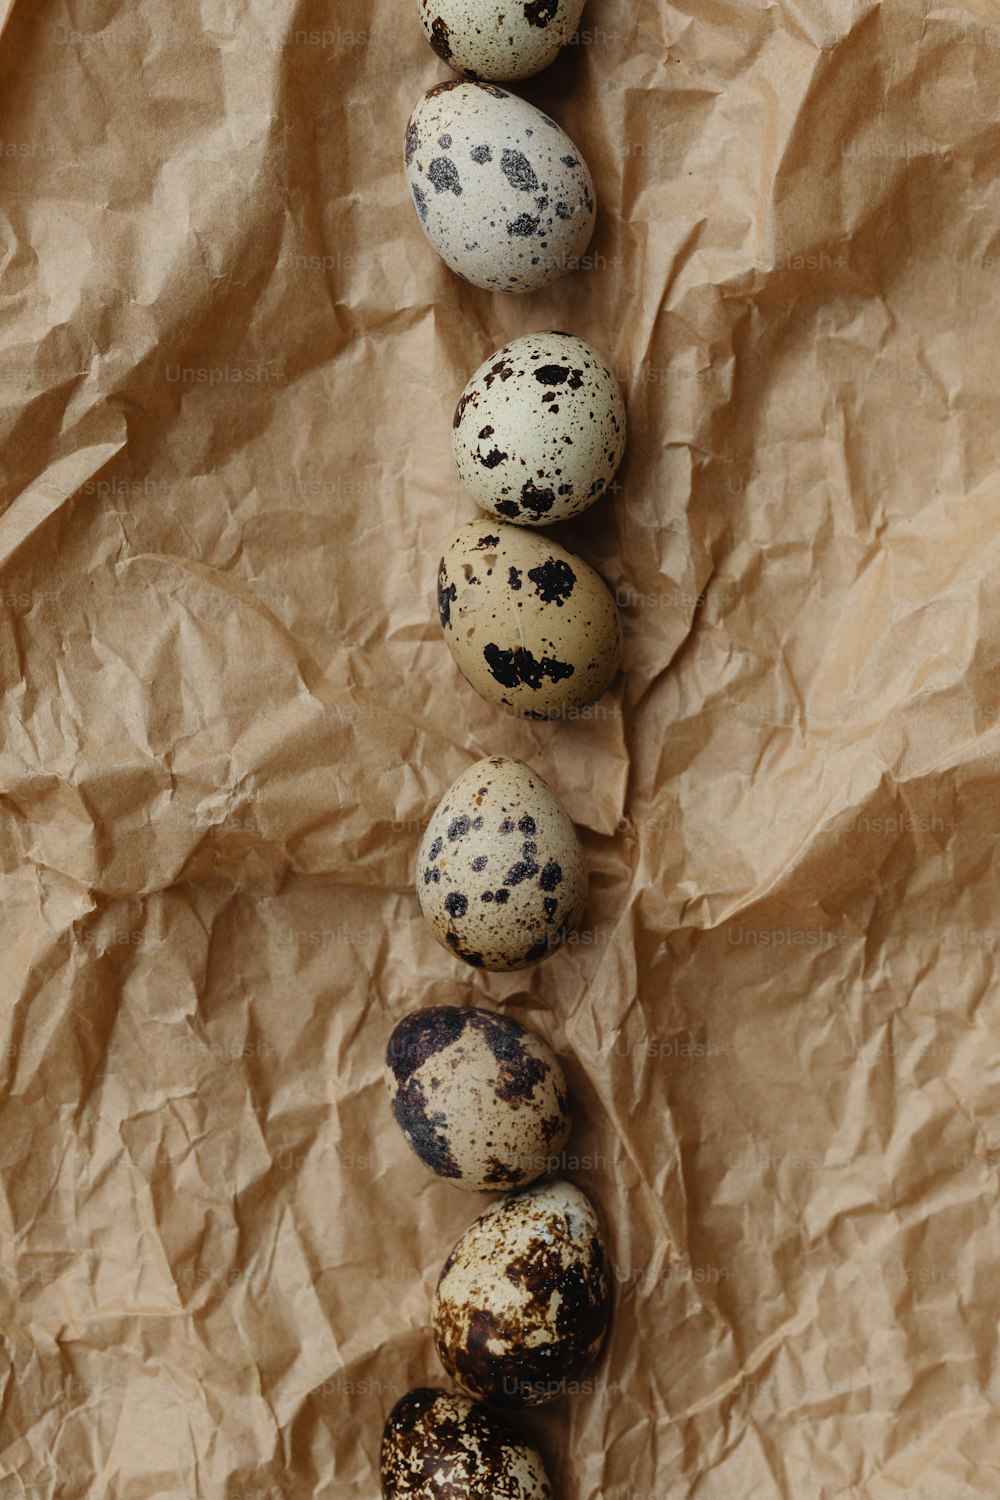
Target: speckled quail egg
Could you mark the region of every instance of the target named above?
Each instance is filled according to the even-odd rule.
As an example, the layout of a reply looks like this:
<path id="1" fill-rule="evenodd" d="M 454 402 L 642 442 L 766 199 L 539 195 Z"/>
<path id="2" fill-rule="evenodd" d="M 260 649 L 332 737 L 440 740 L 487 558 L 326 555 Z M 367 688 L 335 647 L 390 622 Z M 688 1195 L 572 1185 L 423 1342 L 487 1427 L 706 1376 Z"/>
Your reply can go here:
<path id="1" fill-rule="evenodd" d="M 421 23 L 433 49 L 452 69 L 473 79 L 506 80 L 528 78 L 550 65 L 578 28 L 585 0 L 517 0 L 517 4 L 499 5 L 482 0 L 418 0 Z"/>
<path id="2" fill-rule="evenodd" d="M 386 1422 L 382 1440 L 380 1468 L 383 1500 L 502 1500 L 552 1500 L 552 1491 L 540 1456 L 495 1415 L 462 1396 L 429 1387 L 410 1390 L 395 1405 Z"/>
<path id="3" fill-rule="evenodd" d="M 499 518 L 527 527 L 559 522 L 586 510 L 611 482 L 623 456 L 626 438 L 625 406 L 619 384 L 603 357 L 586 343 L 570 334 L 555 332 L 520 337 L 492 354 L 471 378 L 458 403 L 453 419 L 453 452 L 461 478 L 481 506 Z"/>
<path id="4" fill-rule="evenodd" d="M 455 780 L 431 817 L 418 853 L 417 890 L 423 915 L 437 939 L 467 963 L 493 971 L 517 970 L 541 959 L 565 941 L 582 918 L 586 897 L 587 879 L 580 842 L 568 813 L 538 773 L 520 760 L 496 757 L 476 762 Z"/>
<path id="5" fill-rule="evenodd" d="M 544 287 L 578 265 L 591 237 L 596 213 L 591 175 L 577 148 L 559 126 L 535 107 L 491 83 L 451 81 L 431 88 L 414 109 L 406 130 L 405 156 L 407 177 L 420 223 L 435 249 L 452 270 L 482 289 L 521 293 Z"/>
<path id="6" fill-rule="evenodd" d="M 557 1058 L 546 1042 L 506 1015 L 477 1007 L 437 1006 L 411 1012 L 394 1029 L 387 1045 L 385 1074 L 393 1115 L 413 1150 L 432 1171 L 471 1191 L 506 1190 L 525 1185 L 553 1167 L 570 1132 L 570 1120 L 565 1078 Z"/>
<path id="7" fill-rule="evenodd" d="M 477 692 L 489 701 L 534 717 L 572 717 L 603 694 L 620 667 L 623 635 L 618 607 L 602 579 L 586 562 L 537 532 L 506 523 L 481 520 L 463 524 L 448 541 L 439 564 L 437 591 L 439 617 L 447 644 L 460 670 Z"/>
<path id="8" fill-rule="evenodd" d="M 524 1189 L 492 1205 L 468 1228 L 444 1264 L 434 1299 L 433 1325 L 437 1351 L 448 1374 L 465 1393 L 499 1406 L 531 1406 L 562 1396 L 596 1357 L 605 1337 L 610 1304 L 607 1262 L 596 1213 L 584 1193 L 563 1180 Z"/>

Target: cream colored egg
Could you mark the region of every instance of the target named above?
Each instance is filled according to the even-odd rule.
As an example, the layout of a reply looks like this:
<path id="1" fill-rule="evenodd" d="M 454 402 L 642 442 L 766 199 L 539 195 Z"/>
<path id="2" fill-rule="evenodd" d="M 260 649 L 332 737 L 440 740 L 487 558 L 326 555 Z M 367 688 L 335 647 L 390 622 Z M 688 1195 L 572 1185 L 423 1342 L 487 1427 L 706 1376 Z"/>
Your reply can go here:
<path id="1" fill-rule="evenodd" d="M 453 420 L 453 453 L 462 480 L 481 506 L 501 519 L 532 527 L 558 522 L 583 512 L 608 488 L 621 461 L 626 443 L 626 412 L 619 383 L 603 357 L 583 341 L 567 333 L 540 333 L 522 337 L 494 352 L 472 376 L 458 403 Z"/>
<path id="2" fill-rule="evenodd" d="M 605 1338 L 610 1306 L 607 1260 L 596 1212 L 584 1193 L 567 1182 L 557 1181 L 520 1190 L 488 1208 L 463 1235 L 442 1268 L 435 1296 L 432 1319 L 436 1344 L 444 1369 L 463 1391 L 496 1406 L 532 1406 L 566 1394 L 596 1357 Z"/>
<path id="3" fill-rule="evenodd" d="M 477 1007 L 437 1006 L 410 1012 L 394 1029 L 387 1045 L 385 1074 L 393 1116 L 414 1151 L 433 1172 L 471 1191 L 502 1191 L 524 1185 L 555 1167 L 571 1128 L 565 1078 L 557 1058 L 546 1042 L 506 1015 Z"/>
<path id="4" fill-rule="evenodd" d="M 385 1424 L 381 1449 L 380 1468 L 383 1500 L 502 1500 L 552 1500 L 552 1491 L 540 1456 L 495 1415 L 461 1395 L 430 1388 L 416 1388 L 398 1400 Z"/>
<path id="5" fill-rule="evenodd" d="M 588 882 L 580 843 L 569 815 L 538 773 L 520 760 L 497 757 L 477 762 L 455 780 L 432 815 L 419 849 L 416 885 L 423 916 L 438 940 L 468 964 L 494 971 L 517 970 L 543 958 L 566 940 L 582 919 Z"/>
<path id="6" fill-rule="evenodd" d="M 489 0 L 419 0 L 420 19 L 431 46 L 450 67 L 472 79 L 513 80 L 532 76 L 551 64 L 577 31 L 585 0 L 520 0 L 515 4 L 499 5 Z"/>
<path id="7" fill-rule="evenodd" d="M 573 716 L 604 693 L 621 665 L 622 624 L 615 601 L 601 578 L 588 564 L 538 532 L 503 522 L 481 520 L 463 524 L 447 543 L 439 565 L 437 594 L 439 616 L 446 641 L 459 669 L 479 694 L 491 702 L 537 717 Z"/>
<path id="8" fill-rule="evenodd" d="M 434 86 L 417 105 L 407 126 L 405 152 L 407 178 L 420 223 L 436 251 L 453 270 L 480 288 L 509 292 L 529 292 L 552 282 L 580 263 L 594 227 L 595 207 L 592 177 L 577 148 L 559 126 L 535 107 L 494 84 L 453 81 Z"/>

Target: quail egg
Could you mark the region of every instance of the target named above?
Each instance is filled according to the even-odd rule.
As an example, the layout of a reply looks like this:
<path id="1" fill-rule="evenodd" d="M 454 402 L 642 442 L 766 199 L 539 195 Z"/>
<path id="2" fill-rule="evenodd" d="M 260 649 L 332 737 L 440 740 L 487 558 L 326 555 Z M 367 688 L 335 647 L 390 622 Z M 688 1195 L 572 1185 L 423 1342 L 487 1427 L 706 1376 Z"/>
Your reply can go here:
<path id="1" fill-rule="evenodd" d="M 434 1300 L 433 1327 L 438 1354 L 451 1379 L 469 1395 L 499 1406 L 532 1406 L 563 1396 L 596 1357 L 606 1334 L 610 1303 L 607 1261 L 596 1213 L 584 1192 L 563 1180 L 522 1189 L 490 1206 L 461 1237 L 442 1268 Z"/>
<path id="2" fill-rule="evenodd" d="M 435 85 L 418 103 L 407 126 L 405 148 L 406 173 L 417 215 L 430 242 L 450 268 L 478 287 L 507 292 L 529 292 L 550 283 L 580 264 L 595 223 L 594 183 L 580 153 L 556 122 L 527 102 L 493 84 L 455 81 Z"/>
<path id="3" fill-rule="evenodd" d="M 413 1150 L 430 1170 L 471 1191 L 507 1190 L 529 1183 L 554 1165 L 570 1131 L 568 1096 L 561 1066 L 548 1044 L 510 1017 L 488 1009 L 444 1005 L 413 1011 L 396 1025 L 387 1045 L 385 1074 L 393 1115 Z"/>
<path id="4" fill-rule="evenodd" d="M 418 853 L 417 892 L 423 914 L 437 940 L 471 965 L 493 971 L 517 970 L 545 957 L 569 937 L 582 918 L 586 897 L 587 879 L 580 843 L 569 815 L 538 773 L 518 759 L 496 757 L 476 762 L 455 780 L 431 817 Z"/>
<path id="5" fill-rule="evenodd" d="M 409 1390 L 395 1405 L 386 1422 L 381 1449 L 380 1469 L 383 1500 L 501 1500 L 552 1500 L 552 1491 L 540 1456 L 495 1415 L 461 1395 L 430 1388 Z"/>
<path id="6" fill-rule="evenodd" d="M 438 56 L 456 71 L 474 79 L 511 80 L 530 77 L 550 65 L 578 28 L 585 0 L 519 0 L 516 4 L 501 6 L 481 0 L 419 0 L 420 19 L 428 39 Z"/>
<path id="7" fill-rule="evenodd" d="M 437 594 L 439 617 L 447 644 L 460 670 L 480 695 L 491 702 L 537 718 L 573 717 L 605 692 L 620 667 L 623 637 L 620 615 L 611 593 L 593 568 L 543 534 L 507 523 L 475 521 L 461 525 L 448 542 L 439 564 Z"/>
<path id="8" fill-rule="evenodd" d="M 622 459 L 626 440 L 626 412 L 619 383 L 607 363 L 595 349 L 571 334 L 540 333 L 518 338 L 491 355 L 472 376 L 458 402 L 453 421 L 452 446 L 460 476 L 479 504 L 499 518 L 524 526 L 545 525 L 565 520 L 587 509 L 610 485 Z"/>

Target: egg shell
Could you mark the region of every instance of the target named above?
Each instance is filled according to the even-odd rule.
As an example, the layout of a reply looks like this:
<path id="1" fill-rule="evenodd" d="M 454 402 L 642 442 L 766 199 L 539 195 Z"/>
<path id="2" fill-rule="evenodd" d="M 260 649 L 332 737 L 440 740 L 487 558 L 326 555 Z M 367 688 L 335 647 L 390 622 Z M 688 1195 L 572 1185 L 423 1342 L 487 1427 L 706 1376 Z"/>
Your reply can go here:
<path id="1" fill-rule="evenodd" d="M 466 1394 L 499 1406 L 533 1406 L 562 1396 L 599 1353 L 607 1328 L 610 1305 L 607 1259 L 595 1210 L 583 1192 L 565 1181 L 528 1187 L 493 1204 L 467 1229 L 444 1264 L 434 1299 L 433 1324 L 438 1355 L 451 1378 Z"/>
<path id="2" fill-rule="evenodd" d="M 429 41 L 438 56 L 457 72 L 474 79 L 513 80 L 532 76 L 551 64 L 578 28 L 585 0 L 518 0 L 517 4 L 499 6 L 486 0 L 419 0 L 420 21 Z"/>
<path id="3" fill-rule="evenodd" d="M 623 636 L 619 611 L 604 581 L 586 562 L 537 532 L 502 522 L 481 520 L 463 524 L 448 541 L 439 564 L 437 589 L 438 611 L 446 642 L 461 672 L 478 693 L 491 702 L 534 717 L 555 717 L 574 714 L 604 694 L 620 667 Z"/>
<path id="4" fill-rule="evenodd" d="M 529 1183 L 553 1167 L 568 1137 L 571 1123 L 565 1078 L 557 1058 L 547 1043 L 508 1016 L 478 1007 L 438 1006 L 410 1012 L 394 1029 L 387 1045 L 385 1074 L 393 1116 L 414 1151 L 431 1171 L 471 1191 L 508 1190 Z"/>
<path id="5" fill-rule="evenodd" d="M 564 941 L 583 918 L 587 881 L 581 846 L 570 816 L 539 774 L 520 760 L 496 757 L 479 761 L 462 773 L 447 791 L 429 821 L 418 854 L 416 884 L 421 910 L 437 940 L 470 965 L 500 972 L 518 969 L 544 958 Z"/>
<path id="6" fill-rule="evenodd" d="M 452 449 L 461 479 L 480 505 L 500 519 L 531 527 L 559 522 L 585 511 L 610 485 L 623 457 L 626 440 L 626 411 L 619 383 L 601 354 L 570 333 L 545 332 L 519 338 L 493 353 L 472 376 L 460 398 L 453 418 Z"/>
<path id="7" fill-rule="evenodd" d="M 418 103 L 407 126 L 405 149 L 406 172 L 417 215 L 430 242 L 449 267 L 480 288 L 524 294 L 552 282 L 577 265 L 591 238 L 596 213 L 591 174 L 575 145 L 553 120 L 525 101 L 493 84 L 453 81 L 434 86 Z"/>
<path id="8" fill-rule="evenodd" d="M 540 1455 L 517 1436 L 500 1418 L 463 1396 L 432 1388 L 415 1388 L 399 1399 L 386 1421 L 381 1448 L 380 1469 L 383 1500 L 501 1500 L 552 1500 L 552 1492 Z"/>

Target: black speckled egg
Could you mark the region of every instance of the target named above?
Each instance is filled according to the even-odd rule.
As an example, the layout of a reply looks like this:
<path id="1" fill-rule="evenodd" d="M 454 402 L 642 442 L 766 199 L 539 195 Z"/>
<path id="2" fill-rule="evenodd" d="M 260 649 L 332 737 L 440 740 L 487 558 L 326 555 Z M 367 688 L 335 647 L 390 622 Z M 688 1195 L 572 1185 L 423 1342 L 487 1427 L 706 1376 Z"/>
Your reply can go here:
<path id="1" fill-rule="evenodd" d="M 580 843 L 569 815 L 538 773 L 518 759 L 496 757 L 476 763 L 455 780 L 431 817 L 418 853 L 416 885 L 423 916 L 438 940 L 468 964 L 497 972 L 520 969 L 545 957 L 566 940 L 583 916 L 587 879 Z"/>
<path id="2" fill-rule="evenodd" d="M 517 4 L 497 5 L 494 0 L 419 0 L 419 12 L 424 31 L 433 49 L 452 69 L 473 79 L 508 80 L 530 77 L 550 65 L 576 31 L 584 6 L 584 0 L 518 0 Z"/>
<path id="3" fill-rule="evenodd" d="M 489 290 L 524 294 L 550 283 L 579 265 L 596 222 L 592 176 L 577 148 L 556 122 L 527 102 L 493 84 L 455 81 L 436 85 L 419 101 L 407 125 L 405 151 L 406 173 L 417 215 L 428 239 L 449 267 L 474 285 Z"/>
<path id="4" fill-rule="evenodd" d="M 564 332 L 541 332 L 516 339 L 491 355 L 471 377 L 456 406 L 452 436 L 453 452 L 461 478 L 480 505 L 499 518 L 528 528 L 559 522 L 581 513 L 609 488 L 623 456 L 626 442 L 626 410 L 618 380 L 602 356 L 582 340 Z"/>
<path id="5" fill-rule="evenodd" d="M 502 1500 L 552 1500 L 552 1492 L 541 1458 L 500 1419 L 463 1396 L 431 1388 L 412 1389 L 395 1405 L 384 1427 L 380 1467 L 383 1500 Z"/>
<path id="6" fill-rule="evenodd" d="M 463 675 L 481 696 L 493 703 L 533 717 L 572 717 L 602 696 L 615 677 L 621 662 L 623 634 L 618 607 L 604 581 L 585 561 L 538 532 L 507 523 L 475 521 L 460 526 L 446 544 L 439 565 L 437 591 L 439 614 L 446 643 Z"/>
<path id="7" fill-rule="evenodd" d="M 394 1118 L 414 1151 L 431 1171 L 471 1191 L 507 1190 L 527 1184 L 553 1166 L 571 1131 L 565 1079 L 560 1064 L 548 1044 L 510 1017 L 477 1007 L 437 1006 L 411 1012 L 394 1029 L 387 1045 L 385 1075 Z"/>

